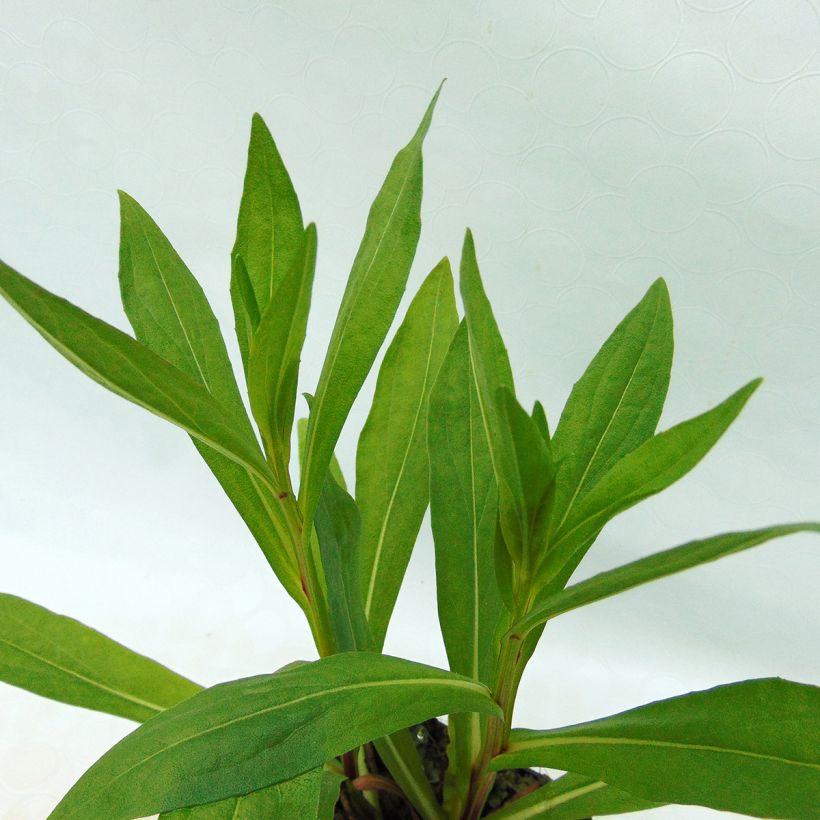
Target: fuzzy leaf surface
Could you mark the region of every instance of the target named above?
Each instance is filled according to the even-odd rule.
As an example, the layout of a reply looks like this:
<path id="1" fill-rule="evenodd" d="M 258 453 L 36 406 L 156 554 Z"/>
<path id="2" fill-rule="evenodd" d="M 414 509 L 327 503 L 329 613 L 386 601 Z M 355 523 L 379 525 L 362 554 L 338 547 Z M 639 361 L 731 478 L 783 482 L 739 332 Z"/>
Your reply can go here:
<path id="1" fill-rule="evenodd" d="M 158 663 L 125 647 L 84 624 L 16 596 L 0 593 L 0 680 L 42 696 L 65 703 L 111 714 L 139 722 L 146 720 L 196 694 L 202 688 Z"/>
<path id="2" fill-rule="evenodd" d="M 458 324 L 452 275 L 448 261 L 444 259 L 429 274 L 411 303 L 404 319 L 386 352 L 379 374 L 372 406 L 358 443 L 356 470 L 356 498 L 361 514 L 362 529 L 359 554 L 364 612 L 373 634 L 374 649 L 381 649 L 393 609 L 428 502 L 429 466 L 426 437 L 426 429 L 430 391 Z"/>
<path id="3" fill-rule="evenodd" d="M 820 815 L 820 688 L 778 679 L 759 679 L 730 684 L 648 704 L 607 718 L 549 731 L 514 730 L 507 751 L 494 760 L 494 769 L 533 765 L 559 768 L 596 778 L 638 797 L 655 802 L 697 805 L 759 817 L 813 820 Z"/>
<path id="4" fill-rule="evenodd" d="M 86 772 L 55 809 L 51 819 L 104 817 L 108 820 L 128 820 L 178 808 L 217 801 L 280 783 L 324 764 L 328 760 L 367 741 L 439 714 L 472 710 L 500 714 L 485 686 L 448 672 L 401 659 L 369 653 L 342 653 L 316 661 L 292 666 L 272 675 L 262 675 L 212 687 L 147 722 L 112 748 Z"/>
<path id="5" fill-rule="evenodd" d="M 420 233 L 420 211 L 422 192 L 422 145 L 429 127 L 438 94 L 437 90 L 412 140 L 395 157 L 384 182 L 370 209 L 362 241 L 355 257 L 320 376 L 309 418 L 300 501 L 306 525 L 310 525 L 337 440 L 354 401 L 388 332 L 405 289 Z"/>

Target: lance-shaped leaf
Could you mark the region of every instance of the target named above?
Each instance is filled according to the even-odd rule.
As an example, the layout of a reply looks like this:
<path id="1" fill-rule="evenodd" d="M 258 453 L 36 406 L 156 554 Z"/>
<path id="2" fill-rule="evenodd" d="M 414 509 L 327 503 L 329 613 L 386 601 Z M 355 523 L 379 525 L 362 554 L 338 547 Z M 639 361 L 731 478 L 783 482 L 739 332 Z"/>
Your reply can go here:
<path id="1" fill-rule="evenodd" d="M 422 190 L 422 144 L 428 130 L 439 91 L 437 91 L 412 139 L 395 157 L 385 180 L 370 209 L 363 238 L 352 267 L 321 373 L 309 419 L 306 444 L 305 466 L 300 492 L 300 504 L 309 529 L 336 442 L 353 403 L 386 336 L 404 291 L 420 233 L 420 210 Z"/>
<path id="2" fill-rule="evenodd" d="M 561 417 L 553 439 L 554 456 L 561 466 L 553 512 L 556 530 L 569 517 L 574 506 L 616 462 L 653 435 L 660 417 L 668 388 L 673 352 L 672 316 L 667 288 L 663 280 L 658 278 L 638 304 L 614 330 L 573 388 Z"/>
<path id="3" fill-rule="evenodd" d="M 236 240 L 232 252 L 231 294 L 235 315 L 238 340 L 246 370 L 253 332 L 277 289 L 297 261 L 303 242 L 304 229 L 299 202 L 288 173 L 268 128 L 259 113 L 253 115 L 243 192 L 239 211 Z"/>
<path id="4" fill-rule="evenodd" d="M 585 776 L 569 773 L 556 780 L 546 784 L 530 794 L 515 800 L 491 815 L 496 820 L 534 820 L 545 817 L 551 820 L 577 820 L 584 818 L 649 810 L 664 804 L 644 800 L 612 787 L 601 781 Z"/>
<path id="5" fill-rule="evenodd" d="M 765 818 L 799 818 L 809 820 L 820 815 L 820 688 L 778 679 L 762 679 L 730 684 L 653 703 L 600 720 L 545 732 L 514 730 L 508 750 L 493 761 L 494 769 L 534 765 L 560 768 L 603 780 L 613 787 L 650 801 L 697 805 Z"/>
<path id="6" fill-rule="evenodd" d="M 478 389 L 478 401 L 498 485 L 499 501 L 499 515 L 504 539 L 511 554 L 518 559 L 522 556 L 526 539 L 525 503 L 518 483 L 510 486 L 504 471 L 502 450 L 507 440 L 499 436 L 499 407 L 497 399 L 500 389 L 505 388 L 515 395 L 514 384 L 507 352 L 481 280 L 472 233 L 468 229 L 464 239 L 460 267 L 460 287 L 469 335 L 471 361 Z"/>
<path id="7" fill-rule="evenodd" d="M 235 413 L 238 429 L 256 446 L 256 440 L 240 395 L 218 323 L 201 287 L 158 226 L 133 198 L 120 191 L 121 221 L 119 276 L 123 306 L 138 340 L 208 390 L 215 399 Z M 295 563 L 284 547 L 277 530 L 278 501 L 242 467 L 194 437 L 195 445 L 258 542 L 267 559 L 289 593 L 298 601 L 303 597 Z"/>
<path id="8" fill-rule="evenodd" d="M 86 772 L 55 809 L 51 819 L 104 817 L 108 820 L 127 820 L 177 808 L 217 801 L 280 783 L 321 765 L 326 761 L 368 741 L 438 714 L 472 710 L 500 714 L 485 686 L 442 670 L 392 657 L 367 653 L 343 653 L 280 671 L 212 687 L 152 719 L 117 744 Z"/>
<path id="9" fill-rule="evenodd" d="M 355 501 L 339 484 L 329 471 L 314 520 L 323 570 L 327 585 L 327 602 L 337 652 L 346 652 L 359 650 L 370 651 L 372 642 L 361 601 L 358 553 L 361 528 L 359 512 Z"/>
<path id="10" fill-rule="evenodd" d="M 356 468 L 356 497 L 362 520 L 362 535 L 359 553 L 364 611 L 373 634 L 375 650 L 382 648 L 387 627 L 428 502 L 429 468 L 426 441 L 426 427 L 429 396 L 437 373 L 458 324 L 451 269 L 445 258 L 430 273 L 412 301 L 405 318 L 387 350 L 379 373 L 372 408 L 359 438 Z"/>
<path id="11" fill-rule="evenodd" d="M 563 527 L 552 538 L 540 575 L 541 579 L 554 590 L 563 586 L 580 561 L 588 547 L 606 523 L 616 515 L 644 499 L 665 489 L 689 472 L 716 443 L 739 413 L 761 381 L 757 379 L 747 384 L 714 408 L 652 437 L 616 463 L 579 502 Z"/>
<path id="12" fill-rule="evenodd" d="M 290 446 L 296 396 L 300 357 L 304 342 L 315 268 L 317 235 L 315 226 L 312 222 L 306 230 L 301 252 L 269 302 L 251 342 L 247 368 L 248 389 L 252 410 L 272 463 L 280 474 L 280 483 L 285 483 L 290 459 Z"/>
<path id="13" fill-rule="evenodd" d="M 105 387 L 184 429 L 192 435 L 248 469 L 261 481 L 274 489 L 270 472 L 257 446 L 243 432 L 235 414 L 214 399 L 208 391 L 177 368 L 131 337 L 39 286 L 0 261 L 0 292 L 29 323 L 64 356 L 87 375 Z"/>
<path id="14" fill-rule="evenodd" d="M 196 694 L 201 687 L 156 662 L 129 649 L 79 622 L 12 595 L 0 593 L 0 680 L 43 696 L 69 704 L 108 713 L 136 721 L 143 721 Z"/>
<path id="15" fill-rule="evenodd" d="M 693 541 L 637 560 L 612 570 L 603 572 L 541 599 L 534 610 L 511 627 L 510 631 L 519 634 L 524 634 L 554 617 L 638 586 L 761 544 L 773 539 L 800 532 L 820 532 L 820 523 L 804 522 L 795 524 L 779 525 L 748 531 L 732 532 Z"/>
<path id="16" fill-rule="evenodd" d="M 333 771 L 319 767 L 282 783 L 257 791 L 209 804 L 180 809 L 161 814 L 160 820 L 259 820 L 263 818 L 315 818 L 319 820 L 332 820 L 333 812 L 338 795 L 341 778 Z"/>
<path id="17" fill-rule="evenodd" d="M 539 558 L 545 542 L 554 488 L 555 468 L 550 447 L 537 420 L 531 417 L 521 406 L 508 388 L 500 387 L 496 396 L 497 424 L 493 434 L 497 442 L 497 457 L 496 465 L 499 484 L 512 489 L 516 499 L 515 510 L 521 541 L 513 546 L 521 551 L 511 551 L 512 559 L 521 564 L 527 577 Z"/>

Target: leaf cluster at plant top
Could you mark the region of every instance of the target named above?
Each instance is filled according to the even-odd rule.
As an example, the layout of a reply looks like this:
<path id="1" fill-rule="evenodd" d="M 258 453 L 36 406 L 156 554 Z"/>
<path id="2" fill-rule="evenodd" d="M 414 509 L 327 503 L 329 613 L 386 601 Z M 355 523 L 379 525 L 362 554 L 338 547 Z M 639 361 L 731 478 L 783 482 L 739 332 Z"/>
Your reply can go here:
<path id="1" fill-rule="evenodd" d="M 523 673 L 549 619 L 639 585 L 801 530 L 820 532 L 820 523 L 785 524 L 692 541 L 568 586 L 574 571 L 609 520 L 688 474 L 730 426 L 760 382 L 754 380 L 694 418 L 657 433 L 673 360 L 672 316 L 666 284 L 659 278 L 610 335 L 574 387 L 553 433 L 540 402 L 529 411 L 518 402 L 508 355 L 481 280 L 473 237 L 466 231 L 458 277 L 465 316 L 459 319 L 449 261 L 439 261 L 415 295 L 382 360 L 371 409 L 358 441 L 355 488 L 352 495 L 333 456 L 342 428 L 393 322 L 406 286 L 421 229 L 422 144 L 430 125 L 438 91 L 411 140 L 396 155 L 370 210 L 307 416 L 295 426 L 300 355 L 304 343 L 317 254 L 317 227 L 305 223 L 290 177 L 262 117 L 254 116 L 229 285 L 250 409 L 249 417 L 216 320 L 200 286 L 157 225 L 133 198 L 121 192 L 120 285 L 135 339 L 47 291 L 0 261 L 1 293 L 60 353 L 97 382 L 185 430 L 253 535 L 276 576 L 307 617 L 320 659 L 205 689 L 77 622 L 9 594 L 0 594 L 0 679 L 44 696 L 142 723 L 87 771 L 52 812 L 53 819 L 127 820 L 156 813 L 169 820 L 284 818 L 387 818 L 382 796 L 399 794 L 423 820 L 482 817 L 498 770 L 526 766 L 554 767 L 568 774 L 491 811 L 500 820 L 546 817 L 559 820 L 643 810 L 667 803 L 693 804 L 768 818 L 820 818 L 820 688 L 776 679 L 748 680 L 661 701 L 587 723 L 543 731 L 510 729 L 516 694 Z M 394 604 L 428 504 L 434 540 L 438 609 L 449 671 L 381 654 Z M 437 715 L 447 715 L 450 744 L 442 801 L 434 792 L 407 727 Z M 299 440 L 300 483 L 294 492 L 291 437 Z M 390 776 L 374 773 L 377 756 Z"/>

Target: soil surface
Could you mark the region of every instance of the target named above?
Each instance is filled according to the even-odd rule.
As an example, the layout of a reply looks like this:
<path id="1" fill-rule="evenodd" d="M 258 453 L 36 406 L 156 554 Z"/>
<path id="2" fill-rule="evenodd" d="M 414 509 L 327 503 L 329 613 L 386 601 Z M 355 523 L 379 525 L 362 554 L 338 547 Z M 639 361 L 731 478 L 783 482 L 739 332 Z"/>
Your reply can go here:
<path id="1" fill-rule="evenodd" d="M 449 742 L 447 725 L 435 718 L 412 727 L 411 731 L 429 781 L 437 798 L 442 801 L 445 773 L 448 765 L 447 746 Z M 539 786 L 549 782 L 549 776 L 531 769 L 513 769 L 499 771 L 482 816 L 486 816 L 512 800 L 520 792 L 528 793 Z M 344 786 L 347 795 L 337 803 L 334 820 L 366 820 L 375 816 L 361 794 Z M 418 815 L 404 798 L 384 791 L 379 791 L 379 802 L 384 820 L 419 820 Z M 389 778 L 389 773 L 374 749 L 376 773 Z"/>

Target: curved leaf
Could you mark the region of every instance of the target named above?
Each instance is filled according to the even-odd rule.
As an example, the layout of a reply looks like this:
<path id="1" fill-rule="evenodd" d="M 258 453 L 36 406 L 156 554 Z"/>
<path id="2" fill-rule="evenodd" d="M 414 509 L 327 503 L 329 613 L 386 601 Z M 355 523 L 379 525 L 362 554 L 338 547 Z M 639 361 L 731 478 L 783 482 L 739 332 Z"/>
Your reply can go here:
<path id="1" fill-rule="evenodd" d="M 430 124 L 439 89 L 433 97 L 413 138 L 395 157 L 385 180 L 370 209 L 362 241 L 354 261 L 333 331 L 310 413 L 306 441 L 303 477 L 299 497 L 308 533 L 337 440 L 352 405 L 388 332 L 404 291 L 420 234 L 420 210 L 422 191 L 422 145 Z"/>
<path id="2" fill-rule="evenodd" d="M 53 812 L 52 819 L 102 817 L 108 820 L 127 820 L 177 808 L 217 801 L 280 783 L 309 770 L 361 744 L 438 714 L 474 710 L 500 715 L 485 686 L 445 671 L 400 659 L 368 653 L 343 653 L 281 671 L 216 686 L 153 718 L 115 746 L 84 774 Z"/>
<path id="3" fill-rule="evenodd" d="M 662 804 L 641 799 L 609 786 L 601 780 L 569 773 L 556 780 L 546 784 L 528 795 L 514 801 L 491 815 L 494 820 L 534 820 L 545 817 L 551 820 L 579 820 L 585 818 L 642 811 L 658 807 Z"/>
<path id="4" fill-rule="evenodd" d="M 450 263 L 445 258 L 429 274 L 411 303 L 404 319 L 387 350 L 379 372 L 372 408 L 359 438 L 356 465 L 356 498 L 361 514 L 362 528 L 359 554 L 363 607 L 374 637 L 374 649 L 381 649 L 389 621 L 428 502 L 429 468 L 426 441 L 426 426 L 430 391 L 458 323 Z"/>
<path id="5" fill-rule="evenodd" d="M 772 526 L 756 530 L 727 533 L 693 541 L 637 560 L 612 570 L 600 573 L 586 580 L 539 600 L 534 610 L 510 628 L 510 632 L 524 634 L 554 617 L 638 586 L 761 544 L 772 539 L 800 532 L 820 532 L 820 523 L 805 522 L 794 524 Z"/>
<path id="6" fill-rule="evenodd" d="M 809 820 L 820 817 L 820 688 L 778 679 L 762 679 L 730 684 L 653 703 L 603 719 L 549 731 L 515 730 L 507 751 L 493 761 L 493 769 L 535 765 L 560 768 L 600 779 L 612 786 L 649 801 L 698 805 L 760 817 Z"/>
<path id="7" fill-rule="evenodd" d="M 12 595 L 0 593 L 0 680 L 51 699 L 137 721 L 144 721 L 194 695 L 202 688 L 158 663 L 127 648 L 79 622 Z"/>

